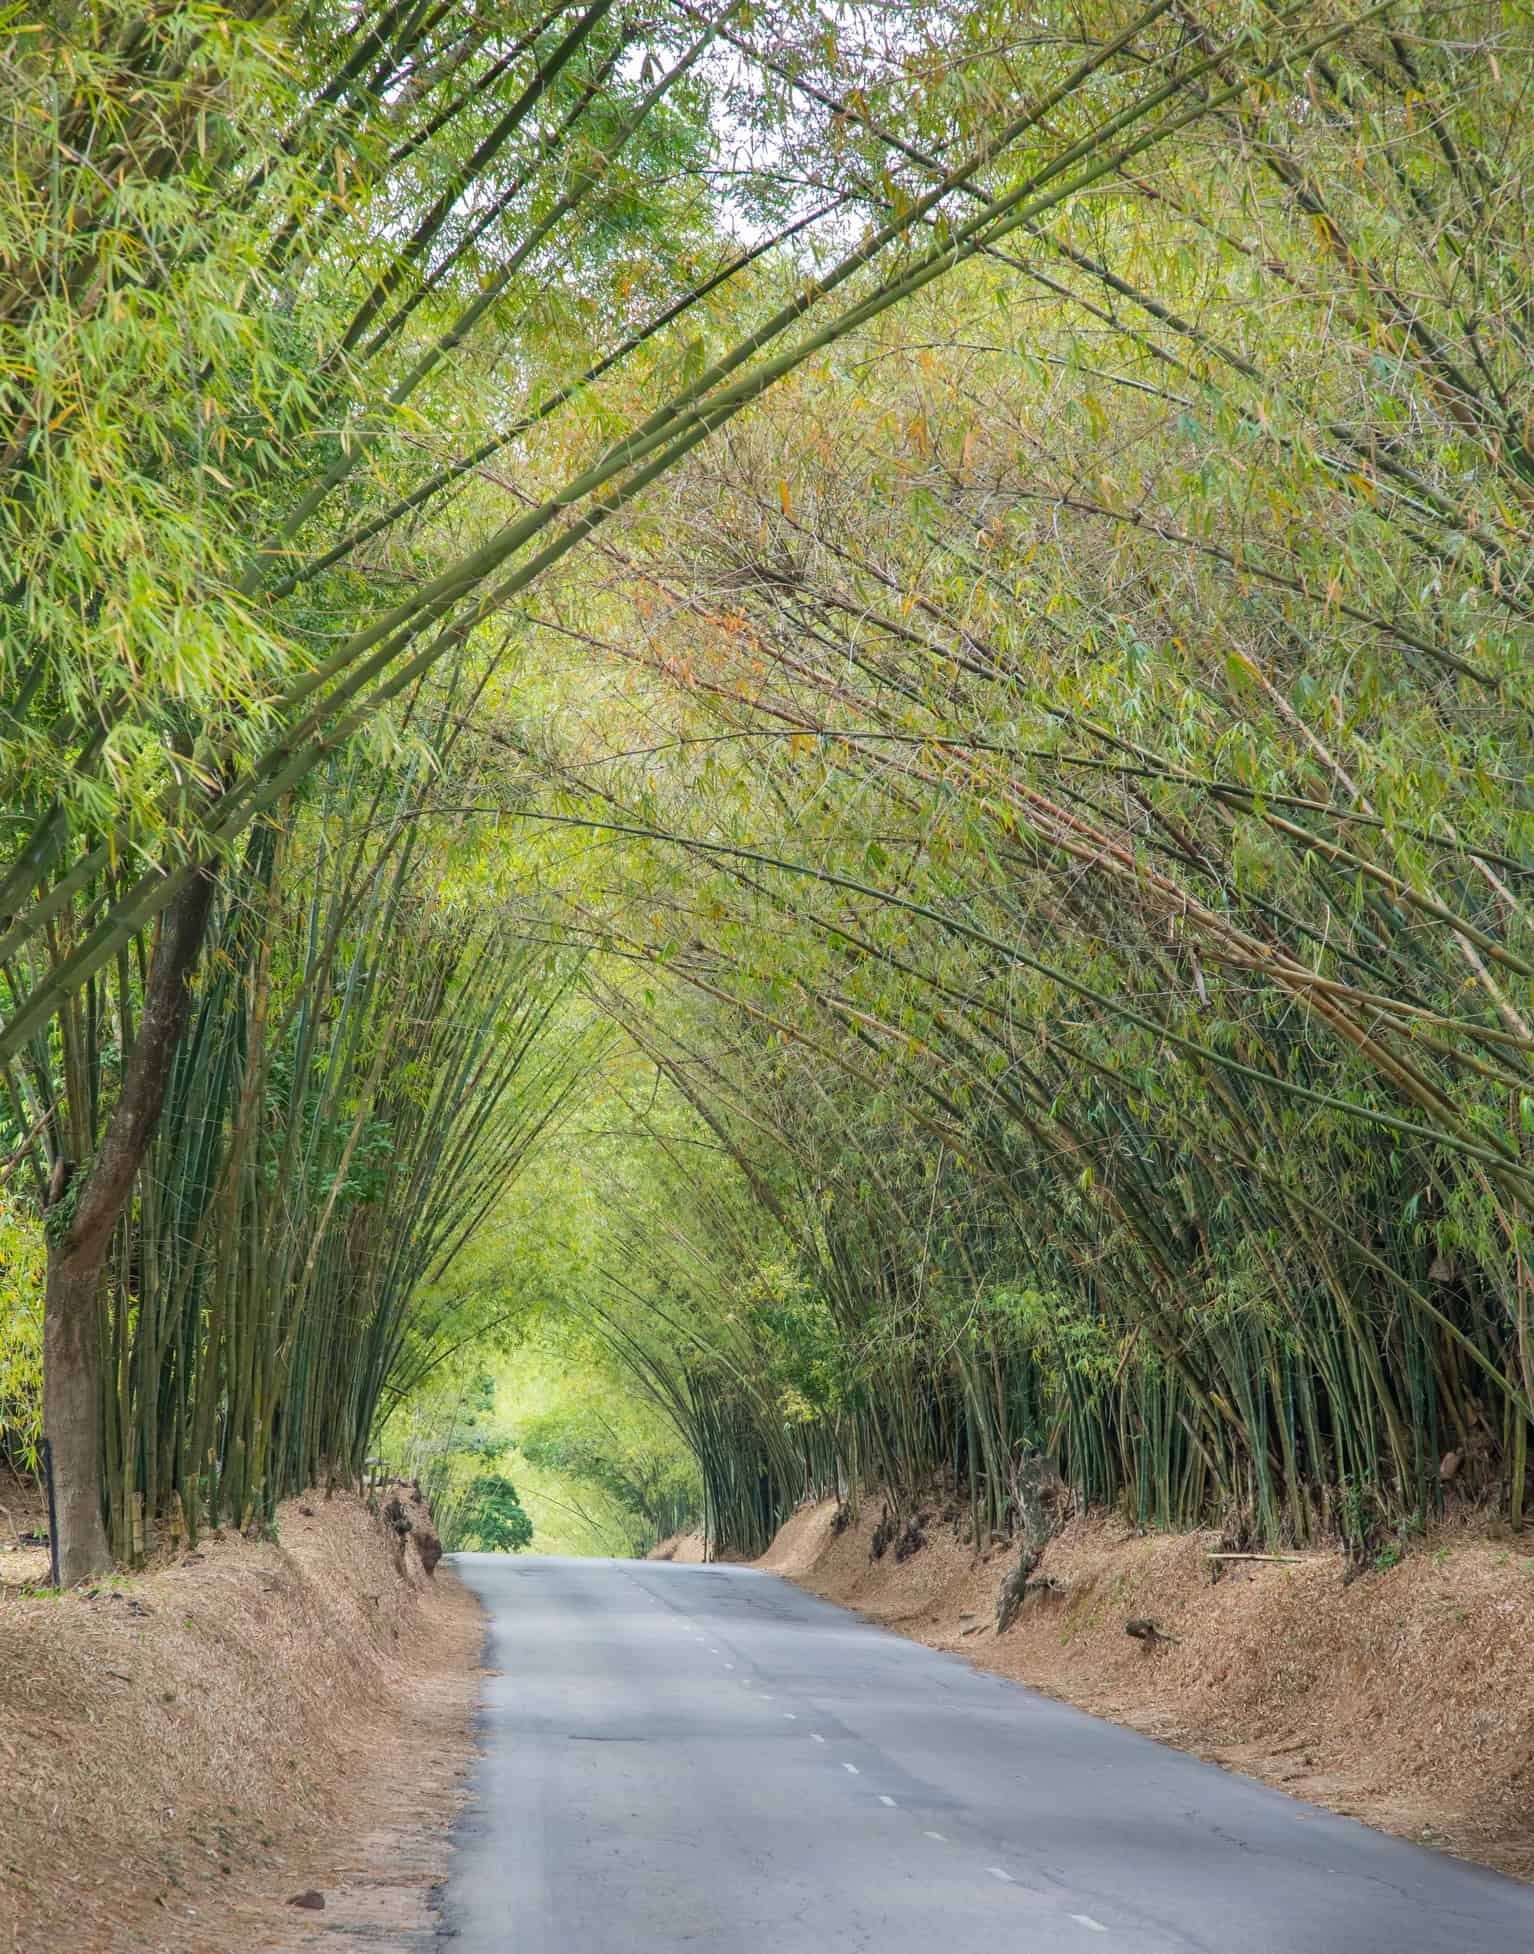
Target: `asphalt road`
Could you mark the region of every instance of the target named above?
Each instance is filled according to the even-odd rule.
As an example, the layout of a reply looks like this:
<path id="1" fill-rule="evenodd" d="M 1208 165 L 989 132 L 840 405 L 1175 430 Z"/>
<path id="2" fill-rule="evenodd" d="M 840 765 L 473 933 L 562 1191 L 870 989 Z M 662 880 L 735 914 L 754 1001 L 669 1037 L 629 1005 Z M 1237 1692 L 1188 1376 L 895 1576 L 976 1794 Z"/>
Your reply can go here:
<path id="1" fill-rule="evenodd" d="M 770 1575 L 744 1568 L 464 1555 L 456 1565 L 492 1613 L 481 1761 L 447 1888 L 444 1922 L 454 1954 L 851 1954 L 1094 1954 L 1532 1954 L 1534 1890 L 1373 1832 L 876 1629 Z"/>

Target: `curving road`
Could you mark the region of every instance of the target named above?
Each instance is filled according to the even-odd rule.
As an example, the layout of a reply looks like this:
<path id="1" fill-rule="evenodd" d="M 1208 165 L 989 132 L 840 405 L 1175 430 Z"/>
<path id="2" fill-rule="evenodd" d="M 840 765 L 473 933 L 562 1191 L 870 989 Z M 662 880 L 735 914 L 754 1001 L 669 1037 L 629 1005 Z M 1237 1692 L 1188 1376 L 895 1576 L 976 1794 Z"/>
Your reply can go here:
<path id="1" fill-rule="evenodd" d="M 490 1613 L 489 1679 L 473 1800 L 459 1825 L 443 1925 L 456 1954 L 977 1954 L 1529 1954 L 1534 1948 L 1534 1890 L 1409 1845 L 1237 1777 L 880 1630 L 757 1569 L 465 1555 L 456 1565 Z"/>

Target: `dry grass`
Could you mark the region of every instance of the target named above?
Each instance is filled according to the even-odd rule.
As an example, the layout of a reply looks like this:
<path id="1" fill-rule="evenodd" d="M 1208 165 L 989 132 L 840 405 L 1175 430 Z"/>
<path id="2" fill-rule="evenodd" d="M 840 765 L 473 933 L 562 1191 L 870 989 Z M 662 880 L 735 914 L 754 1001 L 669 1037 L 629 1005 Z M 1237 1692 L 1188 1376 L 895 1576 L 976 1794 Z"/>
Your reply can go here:
<path id="1" fill-rule="evenodd" d="M 1005 1638 L 994 1634 L 995 1597 L 1012 1557 L 1000 1546 L 977 1554 L 960 1539 L 961 1523 L 928 1506 L 927 1545 L 903 1563 L 870 1560 L 870 1540 L 883 1503 L 875 1499 L 838 1536 L 831 1501 L 804 1509 L 785 1526 L 760 1564 L 906 1634 L 1323 1805 L 1524 1878 L 1534 1876 L 1534 1541 L 1501 1543 L 1448 1529 L 1399 1563 L 1344 1585 L 1340 1553 L 1307 1554 L 1290 1564 L 1209 1561 L 1213 1534 L 1140 1536 L 1112 1518 L 1077 1519 L 1052 1543 L 1038 1572 L 1059 1582 L 1059 1591 L 1035 1594 Z M 1147 1617 L 1176 1641 L 1147 1645 L 1125 1635 L 1125 1623 Z"/>
<path id="2" fill-rule="evenodd" d="M 706 1560 L 705 1541 L 701 1531 L 674 1535 L 658 1542 L 646 1557 L 653 1561 L 663 1561 L 690 1564 L 701 1564 Z"/>
<path id="3" fill-rule="evenodd" d="M 386 1794 L 395 1819 L 409 1820 L 416 1779 L 426 1779 L 431 1833 L 439 1834 L 442 1800 L 466 1760 L 479 1640 L 477 1608 L 447 1568 L 429 1582 L 415 1553 L 357 1498 L 314 1496 L 279 1508 L 277 1543 L 217 1537 L 140 1577 L 113 1579 L 91 1593 L 28 1595 L 17 1587 L 22 1555 L 0 1558 L 0 1754 L 9 1805 L 0 1851 L 1 1945 L 18 1950 L 198 1950 L 198 1954 L 312 1943 L 333 1913 L 296 1916 L 284 1903 L 298 1889 L 335 1887 L 386 1816 L 376 1800 Z"/>

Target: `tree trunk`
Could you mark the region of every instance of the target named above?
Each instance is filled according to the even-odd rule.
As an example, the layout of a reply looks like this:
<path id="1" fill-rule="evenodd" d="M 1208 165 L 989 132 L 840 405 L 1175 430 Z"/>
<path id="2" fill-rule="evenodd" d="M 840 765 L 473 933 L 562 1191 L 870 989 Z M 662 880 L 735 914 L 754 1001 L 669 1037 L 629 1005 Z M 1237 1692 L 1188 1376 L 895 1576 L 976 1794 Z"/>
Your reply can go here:
<path id="1" fill-rule="evenodd" d="M 98 1255 L 78 1273 L 69 1259 L 50 1247 L 45 1300 L 44 1355 L 44 1425 L 51 1450 L 52 1494 L 51 1528 L 54 1580 L 68 1587 L 106 1570 L 112 1564 L 103 1517 L 101 1402 L 101 1357 L 97 1298 L 102 1257 Z"/>
<path id="2" fill-rule="evenodd" d="M 212 873 L 196 875 L 166 909 L 148 979 L 140 1028 L 125 1067 L 121 1092 L 66 1224 L 50 1232 L 44 1325 L 44 1426 L 52 1451 L 54 1573 L 59 1585 L 70 1586 L 108 1570 L 112 1560 L 104 1521 L 102 1438 L 102 1348 L 99 1307 L 102 1274 L 114 1234 L 161 1112 L 174 1055 L 186 1022 L 189 979 L 207 929 L 213 892 Z"/>

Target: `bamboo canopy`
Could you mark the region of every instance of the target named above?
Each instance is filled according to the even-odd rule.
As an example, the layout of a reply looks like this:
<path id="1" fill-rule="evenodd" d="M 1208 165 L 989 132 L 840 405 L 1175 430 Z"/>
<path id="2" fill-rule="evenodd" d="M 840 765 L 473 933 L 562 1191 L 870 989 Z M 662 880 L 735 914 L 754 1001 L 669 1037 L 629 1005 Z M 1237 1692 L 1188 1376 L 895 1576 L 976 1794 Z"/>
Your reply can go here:
<path id="1" fill-rule="evenodd" d="M 1528 34 L 1492 4 L 1096 5 L 1025 14 L 694 6 L 176 6 L 15 23 L 1 78 L 18 145 L 5 186 L 0 777 L 0 1194 L 47 1242 L 49 1423 L 68 1577 L 209 1524 L 261 1525 L 291 1488 L 358 1477 L 382 1427 L 496 1323 L 555 1319 L 691 1449 L 715 1539 L 753 1549 L 806 1492 L 951 1483 L 981 1530 L 1011 1524 L 1020 1455 L 1047 1451 L 1080 1494 L 1161 1526 L 1224 1516 L 1245 1547 L 1412 1526 L 1461 1496 L 1525 1517 L 1534 1386 L 1530 669 L 1534 669 Z M 559 1273 L 540 1248 L 578 1195 L 582 1232 Z"/>

